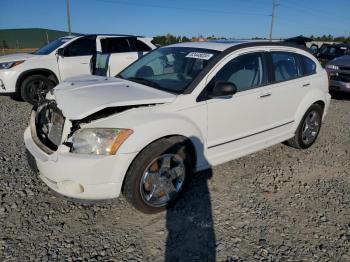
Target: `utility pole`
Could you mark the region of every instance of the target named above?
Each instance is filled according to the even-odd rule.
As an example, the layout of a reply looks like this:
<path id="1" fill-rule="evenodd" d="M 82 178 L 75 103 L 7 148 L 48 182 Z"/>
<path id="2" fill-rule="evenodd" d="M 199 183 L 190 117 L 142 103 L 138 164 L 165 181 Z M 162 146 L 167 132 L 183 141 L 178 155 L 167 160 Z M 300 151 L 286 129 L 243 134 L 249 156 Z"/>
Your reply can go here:
<path id="1" fill-rule="evenodd" d="M 67 17 L 68 25 L 68 34 L 71 35 L 71 28 L 70 13 L 70 0 L 66 0 Z"/>
<path id="2" fill-rule="evenodd" d="M 274 24 L 275 16 L 275 11 L 277 4 L 276 5 L 276 0 L 272 0 L 272 9 L 271 20 L 270 31 L 269 36 L 269 40 L 272 41 L 272 37 Z"/>
<path id="3" fill-rule="evenodd" d="M 49 42 L 49 40 L 48 33 L 49 32 L 45 31 L 46 35 L 46 39 L 47 45 Z"/>

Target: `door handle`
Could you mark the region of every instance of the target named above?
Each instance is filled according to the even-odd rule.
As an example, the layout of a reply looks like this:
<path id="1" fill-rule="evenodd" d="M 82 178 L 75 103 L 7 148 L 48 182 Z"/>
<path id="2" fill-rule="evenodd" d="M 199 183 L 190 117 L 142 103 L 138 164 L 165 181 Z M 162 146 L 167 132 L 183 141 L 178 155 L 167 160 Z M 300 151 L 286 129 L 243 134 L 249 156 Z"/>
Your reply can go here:
<path id="1" fill-rule="evenodd" d="M 83 62 L 80 64 L 89 64 L 89 62 Z"/>
<path id="2" fill-rule="evenodd" d="M 303 84 L 302 87 L 306 87 L 310 85 L 310 83 L 305 83 L 307 84 Z"/>
<path id="3" fill-rule="evenodd" d="M 265 94 L 261 94 L 260 97 L 261 98 L 266 98 L 272 95 L 271 93 L 263 93 Z"/>

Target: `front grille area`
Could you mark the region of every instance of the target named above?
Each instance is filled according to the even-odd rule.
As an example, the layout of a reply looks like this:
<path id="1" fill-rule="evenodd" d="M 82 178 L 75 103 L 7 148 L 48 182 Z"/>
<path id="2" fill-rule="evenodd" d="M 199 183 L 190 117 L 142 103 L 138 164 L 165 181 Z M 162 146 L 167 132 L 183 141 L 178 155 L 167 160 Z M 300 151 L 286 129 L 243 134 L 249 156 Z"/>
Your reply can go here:
<path id="1" fill-rule="evenodd" d="M 56 103 L 53 101 L 49 101 L 39 105 L 36 109 L 35 122 L 35 127 L 36 135 L 42 144 L 52 151 L 56 151 L 58 147 L 61 143 L 62 135 L 65 119 L 60 109 L 58 109 Z"/>
<path id="2" fill-rule="evenodd" d="M 339 70 L 341 70 L 350 71 L 350 66 L 348 67 L 343 66 L 339 66 Z"/>
<path id="3" fill-rule="evenodd" d="M 339 73 L 336 75 L 331 75 L 330 78 L 332 80 L 346 82 L 350 82 L 350 74 Z"/>

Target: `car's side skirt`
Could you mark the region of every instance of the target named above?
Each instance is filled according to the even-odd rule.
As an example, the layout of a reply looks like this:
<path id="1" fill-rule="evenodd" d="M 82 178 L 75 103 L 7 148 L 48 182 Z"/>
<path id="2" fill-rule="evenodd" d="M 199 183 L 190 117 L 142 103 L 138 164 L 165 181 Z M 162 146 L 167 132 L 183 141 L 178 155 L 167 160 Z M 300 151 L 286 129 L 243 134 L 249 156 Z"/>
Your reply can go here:
<path id="1" fill-rule="evenodd" d="M 212 146 L 207 149 L 206 156 L 208 161 L 211 166 L 220 164 L 246 155 L 268 147 L 282 142 L 287 140 L 293 137 L 295 130 L 294 121 L 291 121 L 284 124 L 247 136 L 224 143 L 218 146 Z"/>

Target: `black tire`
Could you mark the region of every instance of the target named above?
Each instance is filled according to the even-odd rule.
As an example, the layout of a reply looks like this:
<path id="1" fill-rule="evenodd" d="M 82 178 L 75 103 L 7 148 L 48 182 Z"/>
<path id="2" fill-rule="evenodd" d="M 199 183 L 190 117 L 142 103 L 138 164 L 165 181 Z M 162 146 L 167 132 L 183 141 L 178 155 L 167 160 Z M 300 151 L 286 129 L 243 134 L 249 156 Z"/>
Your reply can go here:
<path id="1" fill-rule="evenodd" d="M 22 82 L 20 92 L 21 92 L 21 96 L 23 100 L 34 105 L 35 104 L 39 103 L 45 100 L 45 96 L 50 90 L 54 88 L 55 84 L 53 81 L 46 77 L 41 75 L 32 75 L 28 77 Z"/>
<path id="2" fill-rule="evenodd" d="M 314 142 L 315 142 L 317 138 L 322 124 L 322 120 L 323 110 L 322 106 L 318 104 L 313 104 L 306 112 L 303 117 L 297 129 L 294 137 L 287 141 L 287 144 L 292 147 L 299 149 L 306 149 L 312 146 Z M 303 130 L 305 127 L 307 119 L 313 113 L 315 113 L 318 120 L 318 125 L 316 130 L 315 128 L 315 135 L 310 140 L 306 140 L 306 139 L 303 133 Z"/>
<path id="3" fill-rule="evenodd" d="M 123 193 L 127 200 L 133 207 L 142 212 L 147 214 L 156 213 L 163 211 L 175 204 L 187 187 L 189 183 L 192 171 L 192 164 L 186 149 L 186 139 L 181 137 L 171 137 L 169 138 L 161 139 L 151 144 L 139 153 L 129 168 L 124 181 Z M 163 206 L 150 206 L 143 198 L 141 192 L 141 180 L 145 171 L 154 159 L 165 154 L 175 154 L 183 159 L 183 162 L 185 166 L 185 177 L 181 189 L 174 198 Z"/>

